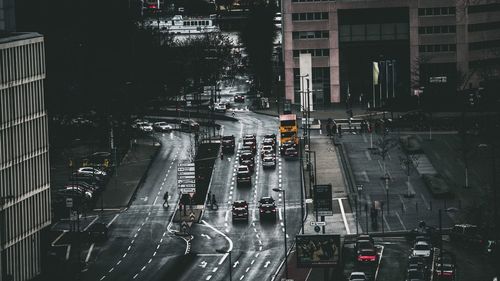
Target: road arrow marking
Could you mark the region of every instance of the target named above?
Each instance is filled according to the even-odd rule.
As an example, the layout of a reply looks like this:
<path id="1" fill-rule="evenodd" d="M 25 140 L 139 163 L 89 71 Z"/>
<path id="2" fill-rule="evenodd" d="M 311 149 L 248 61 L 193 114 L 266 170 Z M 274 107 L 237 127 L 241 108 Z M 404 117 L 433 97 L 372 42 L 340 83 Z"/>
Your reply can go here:
<path id="1" fill-rule="evenodd" d="M 269 266 L 270 262 L 271 261 L 266 261 L 265 265 L 263 266 L 266 268 Z"/>
<path id="2" fill-rule="evenodd" d="M 207 262 L 206 261 L 202 261 L 199 266 L 203 268 L 205 268 L 207 266 Z"/>
<path id="3" fill-rule="evenodd" d="M 234 269 L 239 263 L 239 261 L 236 261 L 233 266 Z"/>
<path id="4" fill-rule="evenodd" d="M 201 234 L 201 236 L 206 238 L 210 240 L 211 238 L 209 235 L 205 234 Z"/>

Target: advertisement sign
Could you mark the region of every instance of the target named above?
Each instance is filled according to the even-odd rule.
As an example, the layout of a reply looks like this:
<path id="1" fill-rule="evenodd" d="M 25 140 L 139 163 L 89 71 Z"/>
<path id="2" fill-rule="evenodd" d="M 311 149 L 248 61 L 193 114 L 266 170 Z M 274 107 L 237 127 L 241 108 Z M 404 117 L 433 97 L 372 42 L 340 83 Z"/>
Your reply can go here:
<path id="1" fill-rule="evenodd" d="M 315 185 L 314 188 L 314 196 L 315 212 L 317 211 L 319 216 L 333 216 L 332 188 L 331 183 L 327 185 Z"/>
<path id="2" fill-rule="evenodd" d="M 297 260 L 297 266 L 302 268 L 319 267 L 334 267 L 339 264 L 341 244 L 340 243 L 340 235 L 297 235 L 296 238 Z"/>

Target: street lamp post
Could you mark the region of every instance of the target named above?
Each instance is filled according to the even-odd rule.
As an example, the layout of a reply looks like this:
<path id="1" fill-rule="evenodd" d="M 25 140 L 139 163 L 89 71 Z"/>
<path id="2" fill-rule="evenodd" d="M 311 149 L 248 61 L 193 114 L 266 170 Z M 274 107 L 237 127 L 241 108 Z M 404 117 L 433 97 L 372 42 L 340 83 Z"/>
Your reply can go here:
<path id="1" fill-rule="evenodd" d="M 285 202 L 286 198 L 286 194 L 285 189 L 279 188 L 273 188 L 272 190 L 276 192 L 280 192 L 283 193 L 283 206 L 284 218 L 283 216 L 284 224 L 284 254 L 285 274 L 285 278 L 288 279 L 288 273 L 287 254 L 287 233 L 286 228 L 287 230 L 286 219 L 286 204 Z"/>
<path id="2" fill-rule="evenodd" d="M 232 262 L 231 255 L 232 251 L 231 250 L 227 251 L 217 249 L 216 252 L 226 254 L 226 253 L 228 254 L 229 262 L 229 280 L 232 281 Z"/>
<path id="3" fill-rule="evenodd" d="M 385 180 L 386 199 L 387 211 L 388 215 L 389 213 L 389 180 L 390 178 L 388 174 L 386 174 L 384 178 Z"/>
<path id="4" fill-rule="evenodd" d="M 313 176 L 314 182 L 312 181 L 310 181 L 310 190 L 313 191 L 312 185 L 316 183 L 317 183 L 317 173 L 316 156 L 316 151 L 311 150 L 307 149 L 304 151 L 309 154 L 312 153 L 313 153 L 314 165 L 314 172 Z M 315 208 L 316 210 L 315 215 L 316 213 L 316 222 L 318 219 L 318 212 L 317 208 Z M 317 206 L 316 201 L 314 202 L 315 206 Z M 311 158 L 309 157 L 308 157 L 309 159 Z M 316 198 L 313 199 L 316 200 Z"/>

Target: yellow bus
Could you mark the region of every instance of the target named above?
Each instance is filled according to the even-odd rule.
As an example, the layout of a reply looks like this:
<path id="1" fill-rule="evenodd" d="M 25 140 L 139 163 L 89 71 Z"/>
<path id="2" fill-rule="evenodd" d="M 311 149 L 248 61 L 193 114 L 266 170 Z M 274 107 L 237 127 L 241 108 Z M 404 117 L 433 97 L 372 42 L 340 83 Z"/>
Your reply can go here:
<path id="1" fill-rule="evenodd" d="M 280 141 L 280 145 L 288 141 L 292 141 L 296 144 L 298 144 L 298 130 L 297 119 L 295 114 L 283 114 L 285 115 L 280 115 L 279 120 L 280 124 L 279 125 Z"/>

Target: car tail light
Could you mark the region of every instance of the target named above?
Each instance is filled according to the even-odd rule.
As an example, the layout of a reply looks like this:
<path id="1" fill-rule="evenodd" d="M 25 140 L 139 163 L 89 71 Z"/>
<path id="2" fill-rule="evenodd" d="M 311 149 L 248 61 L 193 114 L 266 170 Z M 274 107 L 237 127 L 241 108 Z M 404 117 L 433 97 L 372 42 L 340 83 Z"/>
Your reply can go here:
<path id="1" fill-rule="evenodd" d="M 261 213 L 265 211 L 261 209 L 259 210 Z"/>
<path id="2" fill-rule="evenodd" d="M 358 256 L 358 261 L 374 261 L 376 260 L 376 256 Z"/>
<path id="3" fill-rule="evenodd" d="M 276 209 L 271 210 L 274 212 L 276 212 Z"/>

